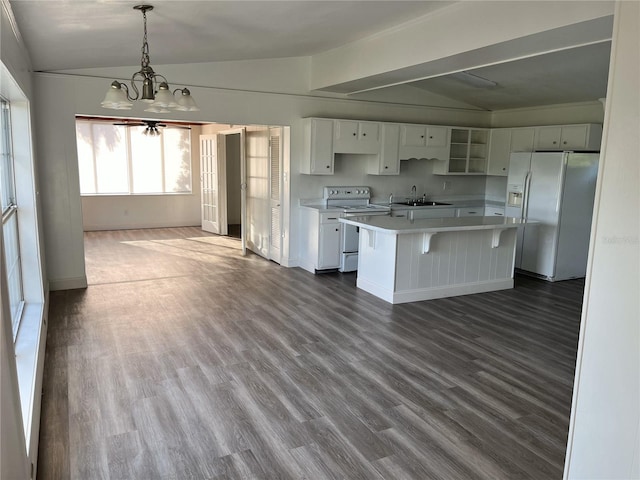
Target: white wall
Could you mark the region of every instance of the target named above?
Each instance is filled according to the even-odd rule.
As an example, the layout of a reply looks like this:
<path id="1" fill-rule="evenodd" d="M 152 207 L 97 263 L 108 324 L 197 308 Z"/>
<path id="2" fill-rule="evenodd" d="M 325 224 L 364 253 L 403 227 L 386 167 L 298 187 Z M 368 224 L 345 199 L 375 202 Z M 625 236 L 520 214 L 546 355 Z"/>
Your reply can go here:
<path id="1" fill-rule="evenodd" d="M 566 479 L 640 479 L 640 304 L 638 297 L 640 290 L 640 138 L 640 58 L 637 51 L 640 40 L 640 3 L 624 1 L 617 5 L 599 178 L 597 188 L 578 355 L 565 473 Z"/>
<path id="2" fill-rule="evenodd" d="M 47 286 L 43 273 L 44 254 L 40 241 L 42 235 L 39 204 L 38 177 L 34 162 L 34 153 L 31 138 L 31 119 L 30 104 L 33 92 L 30 71 L 30 61 L 19 36 L 12 26 L 13 18 L 8 2 L 2 0 L 0 7 L 0 94 L 11 102 L 13 107 L 14 153 L 16 164 L 16 187 L 20 189 L 17 196 L 23 206 L 19 214 L 25 218 L 20 226 L 21 244 L 25 254 L 23 267 L 29 276 L 25 284 L 25 301 L 39 305 L 38 314 L 29 318 L 29 329 L 21 328 L 17 339 L 28 345 L 30 362 L 25 362 L 23 351 L 14 345 L 9 310 L 9 299 L 6 286 L 5 262 L 2 258 L 0 273 L 0 479 L 22 480 L 29 478 L 30 464 L 37 465 L 37 454 L 39 435 L 40 398 L 46 329 L 43 312 L 47 307 L 44 292 Z M 18 377 L 18 365 L 28 374 L 29 378 Z M 24 383 L 29 380 L 20 397 L 18 380 Z M 2 234 L 0 229 L 0 259 L 3 255 Z M 20 401 L 24 401 L 26 409 L 22 410 Z M 25 338 L 32 334 L 31 342 Z M 29 439 L 25 437 L 25 424 Z"/>
<path id="3" fill-rule="evenodd" d="M 200 179 L 199 140 L 201 127 L 193 125 L 190 131 L 191 144 L 192 192 L 188 194 L 162 195 L 131 195 L 85 196 L 81 198 L 82 207 L 83 227 L 85 231 L 102 230 L 111 230 L 137 228 L 149 228 L 191 226 L 201 225 Z"/>

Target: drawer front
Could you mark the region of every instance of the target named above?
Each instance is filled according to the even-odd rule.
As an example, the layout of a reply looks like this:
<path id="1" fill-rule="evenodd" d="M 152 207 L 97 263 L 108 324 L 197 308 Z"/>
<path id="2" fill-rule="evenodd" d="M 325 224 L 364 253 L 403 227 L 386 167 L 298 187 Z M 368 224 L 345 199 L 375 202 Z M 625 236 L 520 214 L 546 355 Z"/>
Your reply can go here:
<path id="1" fill-rule="evenodd" d="M 321 213 L 320 216 L 320 224 L 333 223 L 339 223 L 339 219 L 341 215 L 341 212 L 337 211 L 339 212 L 329 212 Z"/>
<path id="2" fill-rule="evenodd" d="M 484 216 L 484 208 L 482 207 L 478 207 L 476 208 L 462 208 L 458 209 L 457 214 L 458 217 L 482 216 Z"/>

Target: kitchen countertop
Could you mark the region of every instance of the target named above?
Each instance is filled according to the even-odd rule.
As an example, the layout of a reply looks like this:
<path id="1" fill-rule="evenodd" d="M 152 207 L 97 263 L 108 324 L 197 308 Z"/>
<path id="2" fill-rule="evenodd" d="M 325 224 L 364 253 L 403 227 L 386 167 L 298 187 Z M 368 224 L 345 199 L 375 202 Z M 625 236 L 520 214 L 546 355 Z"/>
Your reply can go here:
<path id="1" fill-rule="evenodd" d="M 435 200 L 435 201 L 449 204 L 447 205 L 419 205 L 415 206 L 393 203 L 390 206 L 388 203 L 376 202 L 375 204 L 389 207 L 393 210 L 410 210 L 430 208 L 431 209 L 454 208 L 495 207 L 500 207 L 504 208 L 505 206 L 504 202 L 498 202 L 483 200 Z"/>
<path id="2" fill-rule="evenodd" d="M 444 218 L 422 219 L 412 220 L 402 217 L 380 216 L 359 216 L 347 218 L 339 218 L 340 222 L 383 233 L 400 235 L 427 232 L 455 231 L 511 228 L 515 228 L 525 223 L 521 219 L 509 217 L 466 217 Z"/>
<path id="3" fill-rule="evenodd" d="M 448 205 L 423 205 L 413 206 L 398 204 L 391 204 L 380 202 L 370 202 L 374 205 L 389 207 L 394 210 L 436 209 L 459 208 L 488 207 L 505 207 L 504 203 L 484 200 L 467 200 L 436 200 L 436 201 L 450 204 Z M 334 211 L 339 211 L 342 209 L 335 207 L 327 207 L 325 203 L 319 202 L 321 203 L 315 203 L 301 204 L 300 207 L 318 210 L 320 213 Z"/>

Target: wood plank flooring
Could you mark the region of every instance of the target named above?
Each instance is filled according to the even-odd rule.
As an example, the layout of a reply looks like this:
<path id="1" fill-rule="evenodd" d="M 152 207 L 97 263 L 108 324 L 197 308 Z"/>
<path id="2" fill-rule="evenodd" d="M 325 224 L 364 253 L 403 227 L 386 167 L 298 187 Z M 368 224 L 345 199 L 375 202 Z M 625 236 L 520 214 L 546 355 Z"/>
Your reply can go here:
<path id="1" fill-rule="evenodd" d="M 299 269 L 286 269 L 254 255 L 241 258 L 237 239 L 212 236 L 191 228 L 86 233 L 88 289 L 51 293 L 38 472 L 38 479 L 373 479 L 560 479 L 563 470 L 583 288 L 581 280 L 553 284 L 518 276 L 513 290 L 392 306 L 355 288 L 355 274 L 312 275 Z"/>

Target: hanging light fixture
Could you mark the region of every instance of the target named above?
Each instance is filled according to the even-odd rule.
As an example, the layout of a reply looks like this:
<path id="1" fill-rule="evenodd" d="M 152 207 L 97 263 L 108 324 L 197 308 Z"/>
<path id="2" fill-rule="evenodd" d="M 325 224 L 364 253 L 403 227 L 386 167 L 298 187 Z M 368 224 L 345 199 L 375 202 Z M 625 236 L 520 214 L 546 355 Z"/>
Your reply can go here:
<path id="1" fill-rule="evenodd" d="M 153 5 L 135 5 L 133 8 L 142 12 L 144 25 L 144 34 L 142 48 L 141 69 L 133 74 L 131 81 L 131 90 L 136 94 L 131 94 L 127 84 L 114 80 L 111 84 L 101 104 L 104 108 L 120 110 L 131 110 L 134 101 L 140 100 L 151 104 L 144 111 L 159 113 L 167 113 L 172 109 L 180 111 L 195 111 L 199 110 L 188 89 L 182 88 L 175 89 L 172 93 L 165 77 L 154 72 L 150 65 L 149 50 L 147 39 L 147 25 L 146 12 L 153 10 Z M 136 81 L 142 81 L 142 92 L 137 88 Z"/>

